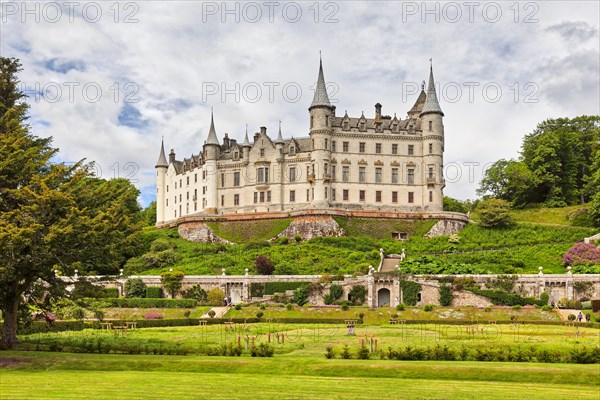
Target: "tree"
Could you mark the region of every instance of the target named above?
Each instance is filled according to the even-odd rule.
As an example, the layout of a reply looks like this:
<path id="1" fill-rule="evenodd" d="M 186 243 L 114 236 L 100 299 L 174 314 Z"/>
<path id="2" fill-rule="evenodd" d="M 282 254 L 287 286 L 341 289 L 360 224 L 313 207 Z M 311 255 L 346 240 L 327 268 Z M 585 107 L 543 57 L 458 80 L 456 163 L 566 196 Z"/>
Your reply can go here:
<path id="1" fill-rule="evenodd" d="M 535 182 L 533 175 L 524 162 L 520 161 L 500 159 L 496 162 L 485 171 L 484 176 L 476 193 L 482 196 L 490 194 L 494 197 L 509 201 L 515 206 L 523 206 L 534 199 L 531 192 L 533 186 Z"/>
<path id="2" fill-rule="evenodd" d="M 260 255 L 256 257 L 255 262 L 255 266 L 258 273 L 262 275 L 271 275 L 273 272 L 275 268 L 273 263 L 267 256 L 263 255 Z"/>
<path id="3" fill-rule="evenodd" d="M 156 201 L 152 201 L 147 207 L 142 210 L 141 215 L 142 220 L 145 224 L 147 226 L 154 226 L 156 223 Z"/>
<path id="4" fill-rule="evenodd" d="M 225 293 L 219 288 L 213 288 L 208 292 L 207 296 L 208 304 L 214 306 L 218 306 L 223 305 L 225 297 Z"/>
<path id="5" fill-rule="evenodd" d="M 139 214 L 137 203 L 138 191 L 126 180 L 107 181 L 93 177 L 91 166 L 81 161 L 71 165 L 50 162 L 59 150 L 51 147 L 51 138 L 40 138 L 32 134 L 26 122 L 28 105 L 24 102 L 24 95 L 19 91 L 17 73 L 21 70 L 19 61 L 12 58 L 0 58 L 0 307 L 3 313 L 2 342 L 3 346 L 11 346 L 18 341 L 16 335 L 19 310 L 26 311 L 23 302 L 38 301 L 37 307 L 48 307 L 52 299 L 66 296 L 60 274 L 72 275 L 77 268 L 81 274 L 93 271 L 117 272 L 129 256 L 135 253 Z"/>
<path id="6" fill-rule="evenodd" d="M 125 283 L 125 297 L 132 298 L 141 298 L 145 297 L 146 293 L 146 286 L 143 281 L 139 278 L 129 278 Z"/>
<path id="7" fill-rule="evenodd" d="M 510 208 L 509 203 L 505 200 L 492 198 L 481 201 L 478 205 L 476 210 L 480 218 L 480 225 L 484 227 L 506 227 L 515 224 L 509 212 Z"/>
<path id="8" fill-rule="evenodd" d="M 171 298 L 175 298 L 176 293 L 182 286 L 182 282 L 185 275 L 182 271 L 178 270 L 174 270 L 170 269 L 169 271 L 165 271 L 161 273 L 161 282 L 164 288 L 168 290 L 171 294 Z"/>
<path id="9" fill-rule="evenodd" d="M 447 196 L 443 196 L 443 210 L 446 211 L 463 213 L 467 213 L 469 210 L 468 206 L 466 203 L 456 199 Z"/>
<path id="10" fill-rule="evenodd" d="M 453 298 L 452 287 L 449 285 L 445 284 L 441 284 L 439 288 L 439 300 L 441 305 L 444 306 L 450 306 L 452 303 Z"/>

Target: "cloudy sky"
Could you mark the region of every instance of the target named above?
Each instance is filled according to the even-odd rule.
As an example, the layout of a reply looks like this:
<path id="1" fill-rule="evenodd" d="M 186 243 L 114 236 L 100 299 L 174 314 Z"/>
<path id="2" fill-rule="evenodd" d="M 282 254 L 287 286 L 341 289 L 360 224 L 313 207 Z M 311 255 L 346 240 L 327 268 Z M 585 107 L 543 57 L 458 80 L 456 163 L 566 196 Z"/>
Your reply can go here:
<path id="1" fill-rule="evenodd" d="M 500 158 L 517 158 L 523 136 L 545 119 L 600 113 L 600 72 L 599 3 L 595 1 L 483 2 L 336 1 L 332 2 L 203 2 L 197 1 L 3 2 L 0 11 L 0 55 L 19 58 L 23 65 L 22 88 L 30 96 L 32 128 L 38 136 L 54 136 L 54 144 L 61 149 L 59 161 L 96 160 L 98 174 L 104 177 L 130 177 L 142 192 L 140 200 L 144 205 L 154 198 L 154 167 L 163 135 L 167 149 L 174 148 L 179 159 L 200 151 L 207 135 L 213 106 L 217 133 L 242 140 L 247 123 L 251 134 L 264 125 L 273 136 L 281 119 L 284 137 L 308 136 L 308 114 L 321 51 L 330 96 L 340 114 L 373 116 L 375 102 L 383 104 L 383 113 L 404 118 L 417 97 L 417 88 L 427 77 L 431 57 L 441 105 L 445 114 L 447 195 L 463 199 L 474 197 L 484 166 Z"/>

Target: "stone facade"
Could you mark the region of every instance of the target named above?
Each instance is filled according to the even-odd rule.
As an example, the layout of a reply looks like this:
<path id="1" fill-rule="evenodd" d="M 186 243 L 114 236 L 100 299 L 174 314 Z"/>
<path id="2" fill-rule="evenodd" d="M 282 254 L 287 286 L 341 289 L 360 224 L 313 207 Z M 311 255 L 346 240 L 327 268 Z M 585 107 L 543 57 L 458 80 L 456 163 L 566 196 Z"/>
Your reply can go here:
<path id="1" fill-rule="evenodd" d="M 432 70 L 426 92 L 424 87 L 405 119 L 382 114 L 382 106 L 377 103 L 373 117 L 351 117 L 346 113 L 339 115 L 329 101 L 321 66 L 314 99 L 309 109 L 309 127 L 306 133 L 301 129 L 283 129 L 294 136 L 284 139 L 281 126 L 276 139 L 268 136 L 266 127 L 261 127 L 250 142 L 247 131 L 244 142 L 240 144 L 225 133 L 222 141 L 218 141 L 213 120 L 201 152 L 179 161 L 172 149 L 167 160 L 163 146 L 156 166 L 157 204 L 157 227 L 174 225 L 183 218 L 196 215 L 254 214 L 318 209 L 371 210 L 422 213 L 441 211 L 445 181 L 442 174 L 444 146 L 443 114 L 437 101 Z"/>
<path id="2" fill-rule="evenodd" d="M 183 238 L 190 241 L 194 242 L 213 243 L 219 243 L 232 244 L 232 242 L 221 238 L 214 233 L 211 228 L 202 222 L 190 222 L 186 224 L 179 225 L 178 230 L 179 235 Z"/>
<path id="3" fill-rule="evenodd" d="M 445 219 L 437 222 L 424 236 L 427 237 L 431 237 L 456 234 L 466 226 L 467 222 L 463 221 L 455 220 L 449 220 Z"/>
<path id="4" fill-rule="evenodd" d="M 302 216 L 294 218 L 288 227 L 275 238 L 277 238 L 285 236 L 293 239 L 296 235 L 300 235 L 304 241 L 315 237 L 326 236 L 330 236 L 335 237 L 340 236 L 344 236 L 346 233 L 332 217 L 326 215 L 324 216 Z"/>

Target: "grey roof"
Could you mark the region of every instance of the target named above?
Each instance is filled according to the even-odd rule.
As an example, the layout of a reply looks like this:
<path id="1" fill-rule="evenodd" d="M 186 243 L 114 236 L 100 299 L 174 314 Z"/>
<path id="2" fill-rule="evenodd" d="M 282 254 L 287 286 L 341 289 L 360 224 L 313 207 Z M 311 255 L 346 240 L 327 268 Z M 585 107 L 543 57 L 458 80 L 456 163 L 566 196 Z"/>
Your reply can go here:
<path id="1" fill-rule="evenodd" d="M 274 143 L 276 144 L 283 143 L 284 143 L 284 140 L 282 136 L 281 129 L 281 121 L 279 121 L 279 128 L 278 135 Z"/>
<path id="2" fill-rule="evenodd" d="M 165 140 L 161 141 L 161 148 L 159 158 L 155 167 L 155 168 L 164 167 L 168 167 L 168 163 L 166 158 L 165 156 L 164 145 L 164 141 Z"/>
<path id="3" fill-rule="evenodd" d="M 409 114 L 416 113 L 420 113 L 423 109 L 427 96 L 424 90 L 422 90 L 419 95 L 415 103 L 412 108 L 408 111 Z"/>
<path id="4" fill-rule="evenodd" d="M 246 132 L 245 137 L 243 143 L 242 142 L 242 147 L 251 147 L 251 144 L 250 144 L 247 131 Z"/>
<path id="5" fill-rule="evenodd" d="M 425 103 L 421 112 L 421 114 L 428 113 L 438 113 L 444 115 L 439 104 L 436 93 L 433 74 L 432 67 L 431 65 L 430 69 L 430 73 L 429 82 L 427 90 L 427 94 Z"/>
<path id="6" fill-rule="evenodd" d="M 211 123 L 208 137 L 205 144 L 210 145 L 220 145 L 219 140 L 218 140 L 214 126 L 214 122 L 212 110 L 211 111 Z"/>
<path id="7" fill-rule="evenodd" d="M 310 107 L 319 106 L 323 106 L 332 107 L 327 93 L 324 77 L 322 64 L 322 60 L 320 60 L 319 72 L 318 77 L 317 84 L 313 100 Z"/>

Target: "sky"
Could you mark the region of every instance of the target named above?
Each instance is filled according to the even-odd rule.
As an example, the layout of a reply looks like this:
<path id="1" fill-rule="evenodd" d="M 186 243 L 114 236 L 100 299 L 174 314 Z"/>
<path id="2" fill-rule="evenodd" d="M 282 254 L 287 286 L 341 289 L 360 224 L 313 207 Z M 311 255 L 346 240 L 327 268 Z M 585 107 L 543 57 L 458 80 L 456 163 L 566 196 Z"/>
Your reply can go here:
<path id="1" fill-rule="evenodd" d="M 37 136 L 52 136 L 60 152 L 56 161 L 74 162 L 83 158 L 96 163 L 96 174 L 104 178 L 126 177 L 141 190 L 140 203 L 145 206 L 155 198 L 155 166 L 163 137 L 167 151 L 174 148 L 178 159 L 199 153 L 207 136 L 213 108 L 217 135 L 242 140 L 247 126 L 251 136 L 263 125 L 274 138 L 280 120 L 284 137 L 308 137 L 310 107 L 321 53 L 330 98 L 340 114 L 374 117 L 374 105 L 381 102 L 384 114 L 406 118 L 432 63 L 445 126 L 445 196 L 472 200 L 486 166 L 501 158 L 518 158 L 523 137 L 545 119 L 600 114 L 600 1 L 491 2 L 333 1 L 284 2 L 112 1 L 89 2 L 0 1 L 0 56 L 21 59 L 21 89 L 29 96 L 31 129 Z"/>

